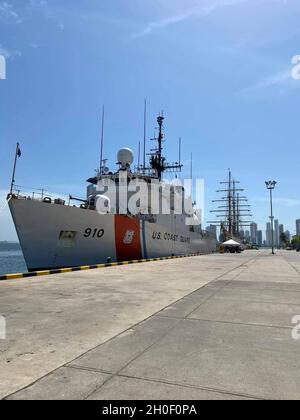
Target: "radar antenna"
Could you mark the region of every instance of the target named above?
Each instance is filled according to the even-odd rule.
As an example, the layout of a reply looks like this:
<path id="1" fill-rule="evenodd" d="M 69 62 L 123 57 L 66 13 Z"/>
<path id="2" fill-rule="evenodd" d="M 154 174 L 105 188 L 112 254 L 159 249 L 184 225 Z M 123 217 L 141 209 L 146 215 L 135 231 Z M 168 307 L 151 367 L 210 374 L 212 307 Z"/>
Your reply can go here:
<path id="1" fill-rule="evenodd" d="M 172 164 L 167 163 L 164 154 L 163 156 L 163 152 L 164 132 L 163 134 L 164 126 L 164 118 L 163 113 L 160 113 L 157 119 L 158 127 L 158 138 L 155 137 L 151 140 L 157 141 L 157 147 L 152 150 L 150 161 L 150 169 L 154 170 L 160 182 L 161 181 L 163 173 L 167 171 L 172 172 L 180 172 L 183 166 L 180 161 L 181 156 L 179 156 L 179 161 Z M 180 151 L 179 155 L 180 155 L 181 151 L 181 139 L 180 141 Z"/>

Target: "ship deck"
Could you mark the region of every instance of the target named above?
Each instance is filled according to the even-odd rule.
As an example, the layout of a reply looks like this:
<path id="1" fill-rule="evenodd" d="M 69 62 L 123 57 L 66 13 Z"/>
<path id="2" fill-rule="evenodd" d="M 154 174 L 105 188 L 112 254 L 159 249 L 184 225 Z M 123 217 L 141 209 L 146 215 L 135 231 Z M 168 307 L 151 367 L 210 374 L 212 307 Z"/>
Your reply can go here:
<path id="1" fill-rule="evenodd" d="M 7 340 L 0 340 L 0 398 L 17 399 L 259 399 L 300 399 L 300 341 L 292 338 L 292 318 L 300 313 L 300 253 L 279 250 L 274 257 L 267 251 L 248 251 L 241 254 L 217 254 L 53 275 L 0 282 L 0 314 L 7 320 Z"/>

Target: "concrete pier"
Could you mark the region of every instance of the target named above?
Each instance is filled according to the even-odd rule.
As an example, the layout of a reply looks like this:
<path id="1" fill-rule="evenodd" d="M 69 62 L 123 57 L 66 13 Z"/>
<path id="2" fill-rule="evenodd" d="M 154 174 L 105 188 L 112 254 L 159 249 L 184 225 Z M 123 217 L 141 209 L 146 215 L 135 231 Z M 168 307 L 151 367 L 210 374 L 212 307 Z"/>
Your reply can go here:
<path id="1" fill-rule="evenodd" d="M 0 315 L 6 319 L 7 335 L 5 340 L 0 340 L 0 398 L 17 399 L 282 399 L 300 399 L 300 341 L 292 338 L 292 318 L 300 313 L 300 253 L 279 250 L 275 256 L 266 251 L 246 251 L 241 254 L 218 254 L 116 267 L 35 278 L 4 281 L 0 283 Z"/>

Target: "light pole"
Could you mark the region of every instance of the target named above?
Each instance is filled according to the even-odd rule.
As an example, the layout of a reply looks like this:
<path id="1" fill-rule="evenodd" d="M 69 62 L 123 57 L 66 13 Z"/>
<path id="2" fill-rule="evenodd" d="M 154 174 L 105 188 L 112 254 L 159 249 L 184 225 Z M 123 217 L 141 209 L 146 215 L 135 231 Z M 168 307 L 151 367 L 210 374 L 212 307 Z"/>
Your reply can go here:
<path id="1" fill-rule="evenodd" d="M 273 256 L 274 254 L 274 222 L 273 210 L 272 195 L 272 191 L 275 187 L 277 183 L 276 181 L 266 181 L 265 183 L 267 188 L 270 192 L 270 199 L 271 217 L 270 215 L 271 223 L 271 235 L 272 251 Z"/>

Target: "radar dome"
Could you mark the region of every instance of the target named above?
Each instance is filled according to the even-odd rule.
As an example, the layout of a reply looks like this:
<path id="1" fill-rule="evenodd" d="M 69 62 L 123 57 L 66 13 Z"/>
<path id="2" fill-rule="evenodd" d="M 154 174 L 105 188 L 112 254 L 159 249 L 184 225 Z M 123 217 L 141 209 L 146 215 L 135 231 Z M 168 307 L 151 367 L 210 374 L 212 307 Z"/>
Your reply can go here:
<path id="1" fill-rule="evenodd" d="M 134 160 L 134 154 L 132 150 L 128 148 L 124 148 L 120 149 L 117 156 L 118 162 L 121 165 L 122 169 L 125 169 L 130 167 Z"/>

